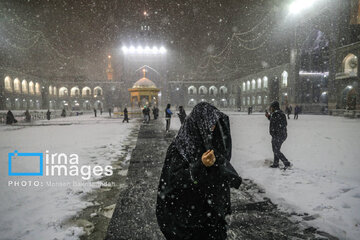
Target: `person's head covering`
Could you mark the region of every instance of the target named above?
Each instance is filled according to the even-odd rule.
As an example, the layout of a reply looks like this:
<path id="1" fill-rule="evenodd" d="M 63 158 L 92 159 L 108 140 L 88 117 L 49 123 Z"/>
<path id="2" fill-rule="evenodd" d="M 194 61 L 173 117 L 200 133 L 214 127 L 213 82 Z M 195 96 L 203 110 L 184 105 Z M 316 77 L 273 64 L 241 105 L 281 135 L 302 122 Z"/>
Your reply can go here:
<path id="1" fill-rule="evenodd" d="M 169 105 L 168 103 L 166 109 L 167 107 L 167 109 L 171 107 L 170 103 Z"/>
<path id="2" fill-rule="evenodd" d="M 206 150 L 213 149 L 220 151 L 229 161 L 231 157 L 231 140 L 229 119 L 227 115 L 223 113 L 215 107 L 205 102 L 201 102 L 195 106 L 190 114 L 189 114 L 174 140 L 176 147 L 181 155 L 190 163 L 196 162 Z M 212 132 L 211 127 L 215 125 L 216 126 L 214 132 Z"/>
<path id="3" fill-rule="evenodd" d="M 278 101 L 273 101 L 270 106 L 271 107 L 275 109 L 273 110 L 279 110 L 280 109 L 280 105 Z"/>

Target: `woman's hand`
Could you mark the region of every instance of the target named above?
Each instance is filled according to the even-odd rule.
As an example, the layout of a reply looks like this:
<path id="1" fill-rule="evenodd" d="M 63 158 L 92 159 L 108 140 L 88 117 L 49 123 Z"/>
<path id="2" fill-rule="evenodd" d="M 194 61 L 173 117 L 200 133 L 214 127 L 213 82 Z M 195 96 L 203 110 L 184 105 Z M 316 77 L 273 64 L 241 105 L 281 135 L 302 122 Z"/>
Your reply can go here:
<path id="1" fill-rule="evenodd" d="M 210 167 L 211 166 L 215 163 L 216 159 L 214 154 L 214 150 L 207 150 L 202 156 L 202 162 L 206 167 Z"/>

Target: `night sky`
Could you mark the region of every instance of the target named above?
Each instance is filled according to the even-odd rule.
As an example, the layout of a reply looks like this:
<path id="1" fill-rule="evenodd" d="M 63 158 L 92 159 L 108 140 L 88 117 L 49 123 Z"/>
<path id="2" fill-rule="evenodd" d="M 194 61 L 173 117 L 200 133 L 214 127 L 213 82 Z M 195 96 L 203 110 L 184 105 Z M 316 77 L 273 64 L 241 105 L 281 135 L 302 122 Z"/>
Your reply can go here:
<path id="1" fill-rule="evenodd" d="M 107 53 L 116 57 L 122 44 L 131 44 L 152 43 L 166 46 L 172 53 L 175 58 L 181 56 L 182 61 L 178 63 L 188 67 L 190 73 L 205 55 L 218 53 L 223 48 L 233 32 L 245 31 L 261 20 L 269 10 L 272 1 L 253 0 L 173 1 L 162 0 L 144 1 L 137 0 L 125 1 L 106 0 L 98 1 L 73 0 L 51 1 L 31 0 L 27 1 L 13 0 L 0 2 L 1 36 L 1 65 L 14 69 L 20 69 L 25 72 L 41 76 L 85 75 L 91 79 L 104 77 Z M 145 23 L 151 26 L 151 37 L 145 39 L 139 34 L 140 26 Z M 32 46 L 37 34 L 41 34 L 39 41 Z M 148 15 L 146 20 L 143 13 L 145 10 Z"/>

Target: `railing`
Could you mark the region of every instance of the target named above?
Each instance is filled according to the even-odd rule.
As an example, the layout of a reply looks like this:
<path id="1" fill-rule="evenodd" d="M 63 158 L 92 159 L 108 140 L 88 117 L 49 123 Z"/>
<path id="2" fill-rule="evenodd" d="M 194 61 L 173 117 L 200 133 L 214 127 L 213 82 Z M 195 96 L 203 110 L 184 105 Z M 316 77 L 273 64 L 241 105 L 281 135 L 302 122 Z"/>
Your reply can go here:
<path id="1" fill-rule="evenodd" d="M 330 109 L 329 111 L 329 115 L 336 116 L 342 116 L 350 118 L 360 118 L 360 110 L 354 110 L 338 109 Z"/>

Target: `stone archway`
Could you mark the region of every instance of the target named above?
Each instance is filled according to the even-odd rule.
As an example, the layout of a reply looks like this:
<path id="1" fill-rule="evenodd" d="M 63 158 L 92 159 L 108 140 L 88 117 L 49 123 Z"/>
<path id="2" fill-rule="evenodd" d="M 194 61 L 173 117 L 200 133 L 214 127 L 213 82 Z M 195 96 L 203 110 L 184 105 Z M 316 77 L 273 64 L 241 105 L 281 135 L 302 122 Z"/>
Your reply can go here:
<path id="1" fill-rule="evenodd" d="M 102 101 L 98 100 L 94 103 L 94 108 L 100 110 L 102 107 L 103 109 L 103 105 Z"/>
<path id="2" fill-rule="evenodd" d="M 12 107 L 12 106 L 10 98 L 6 98 L 6 104 L 5 104 L 7 109 L 11 109 Z"/>
<path id="3" fill-rule="evenodd" d="M 83 102 L 83 109 L 87 110 L 91 110 L 91 104 L 89 100 L 87 100 Z"/>

